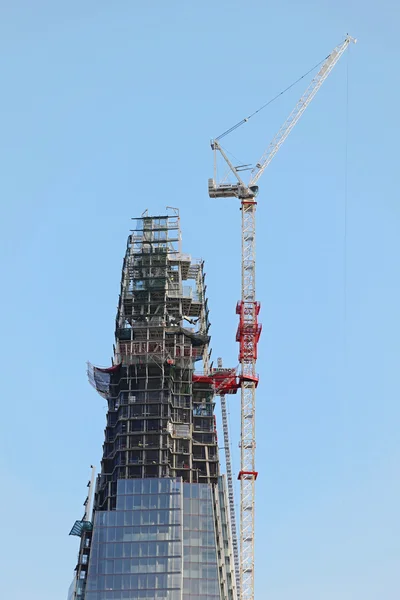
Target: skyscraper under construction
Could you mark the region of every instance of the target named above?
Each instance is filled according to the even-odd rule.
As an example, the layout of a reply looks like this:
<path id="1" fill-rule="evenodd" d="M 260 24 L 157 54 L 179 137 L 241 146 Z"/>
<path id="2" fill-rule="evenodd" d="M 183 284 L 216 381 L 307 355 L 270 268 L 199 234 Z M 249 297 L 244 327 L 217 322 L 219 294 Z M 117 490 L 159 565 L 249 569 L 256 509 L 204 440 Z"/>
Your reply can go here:
<path id="1" fill-rule="evenodd" d="M 237 596 L 231 527 L 225 478 L 220 472 L 213 394 L 231 390 L 236 386 L 235 371 L 210 368 L 209 324 L 203 263 L 182 252 L 179 213 L 170 208 L 165 215 L 152 217 L 145 212 L 136 222 L 136 227 L 129 236 L 123 266 L 115 332 L 113 363 L 108 369 L 88 365 L 89 380 L 108 405 L 101 471 L 96 480 L 93 513 L 90 509 L 90 492 L 87 500 L 84 517 L 75 523 L 70 533 L 80 537 L 78 560 L 69 594 L 69 600 L 236 600 Z"/>

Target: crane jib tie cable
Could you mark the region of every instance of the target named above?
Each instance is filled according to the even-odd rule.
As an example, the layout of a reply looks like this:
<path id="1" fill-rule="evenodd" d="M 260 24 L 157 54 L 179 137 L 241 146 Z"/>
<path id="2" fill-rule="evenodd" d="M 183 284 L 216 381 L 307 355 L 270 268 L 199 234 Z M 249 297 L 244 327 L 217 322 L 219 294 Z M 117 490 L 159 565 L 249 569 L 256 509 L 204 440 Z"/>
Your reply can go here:
<path id="1" fill-rule="evenodd" d="M 322 64 L 322 63 L 326 61 L 329 55 L 314 66 L 295 81 L 262 106 L 247 117 L 243 119 L 233 126 L 218 136 L 215 140 L 217 141 L 221 139 L 235 130 L 245 123 L 250 119 L 277 99 L 303 79 Z"/>

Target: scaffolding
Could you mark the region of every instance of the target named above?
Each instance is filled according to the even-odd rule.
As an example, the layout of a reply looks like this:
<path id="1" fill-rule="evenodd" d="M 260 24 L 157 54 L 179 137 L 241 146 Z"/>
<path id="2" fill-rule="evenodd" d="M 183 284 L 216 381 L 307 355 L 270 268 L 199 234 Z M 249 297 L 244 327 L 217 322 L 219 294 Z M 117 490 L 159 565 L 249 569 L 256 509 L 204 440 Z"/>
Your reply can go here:
<path id="1" fill-rule="evenodd" d="M 113 365 L 109 368 L 99 368 L 88 363 L 89 381 L 108 402 L 107 420 L 101 472 L 97 481 L 95 504 L 97 510 L 112 510 L 115 506 L 116 486 L 118 479 L 157 477 L 181 477 L 184 483 L 217 483 L 219 472 L 217 440 L 214 412 L 214 383 L 211 377 L 199 378 L 194 375 L 195 365 L 200 363 L 205 373 L 209 374 L 209 314 L 205 293 L 205 276 L 202 261 L 182 253 L 179 213 L 174 209 L 167 214 L 151 217 L 146 213 L 136 220 L 136 226 L 129 237 L 123 264 L 116 324 Z"/>

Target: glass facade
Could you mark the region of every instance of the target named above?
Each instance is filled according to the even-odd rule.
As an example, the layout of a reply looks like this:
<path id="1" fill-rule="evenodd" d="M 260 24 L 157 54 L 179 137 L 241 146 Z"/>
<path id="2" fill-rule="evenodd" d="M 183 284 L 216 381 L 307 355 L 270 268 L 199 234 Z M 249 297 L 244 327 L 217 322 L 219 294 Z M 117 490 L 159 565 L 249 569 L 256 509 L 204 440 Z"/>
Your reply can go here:
<path id="1" fill-rule="evenodd" d="M 116 511 L 96 511 L 95 518 L 85 600 L 129 600 L 144 599 L 167 600 L 221 600 L 217 560 L 217 554 L 212 484 L 183 484 L 180 479 L 133 479 L 118 481 Z"/>
<path id="2" fill-rule="evenodd" d="M 212 488 L 210 484 L 183 484 L 183 600 L 220 600 L 219 582 L 218 573 L 215 525 Z"/>
<path id="3" fill-rule="evenodd" d="M 74 599 L 76 584 L 76 579 L 74 578 L 69 588 L 68 593 L 67 600 L 72 600 Z"/>

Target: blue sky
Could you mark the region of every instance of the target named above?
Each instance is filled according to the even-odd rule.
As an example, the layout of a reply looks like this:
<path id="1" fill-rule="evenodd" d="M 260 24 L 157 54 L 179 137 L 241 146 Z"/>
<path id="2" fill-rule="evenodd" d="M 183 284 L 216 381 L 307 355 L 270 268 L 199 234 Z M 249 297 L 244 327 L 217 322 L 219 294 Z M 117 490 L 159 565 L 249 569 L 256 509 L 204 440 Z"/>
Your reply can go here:
<path id="1" fill-rule="evenodd" d="M 261 180 L 258 210 L 258 297 L 262 305 L 258 400 L 256 590 L 258 599 L 291 600 L 398 600 L 400 460 L 399 427 L 400 294 L 399 273 L 398 126 L 400 42 L 398 36 L 399 9 L 394 1 L 263 1 L 136 2 L 132 0 L 69 2 L 15 0 L 1 3 L 0 25 L 2 212 L 0 223 L 2 410 L 0 429 L 1 508 L 3 516 L 0 558 L 3 596 L 10 600 L 64 600 L 75 563 L 78 541 L 67 536 L 73 521 L 81 516 L 90 463 L 99 464 L 105 420 L 105 404 L 86 383 L 85 362 L 110 363 L 121 263 L 132 218 L 147 208 L 157 215 L 167 204 L 181 208 L 184 250 L 206 260 L 214 357 L 223 356 L 225 365 L 237 365 L 235 304 L 240 295 L 240 211 L 234 200 L 208 200 L 207 180 L 213 172 L 209 140 L 254 110 L 326 56 L 348 31 L 360 42 L 342 59 Z M 303 91 L 304 81 L 224 142 L 244 162 L 256 161 Z M 235 466 L 238 470 L 239 396 L 229 398 Z"/>

